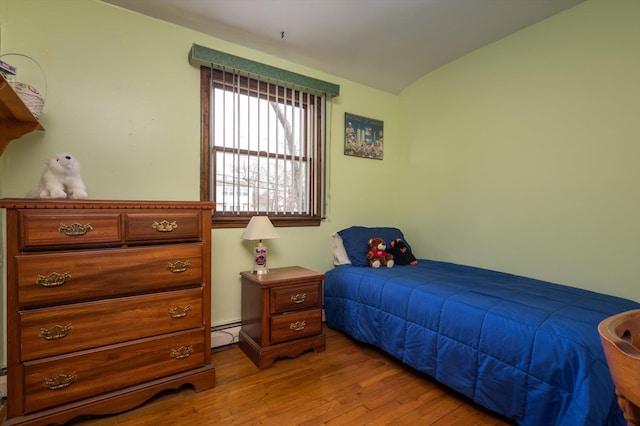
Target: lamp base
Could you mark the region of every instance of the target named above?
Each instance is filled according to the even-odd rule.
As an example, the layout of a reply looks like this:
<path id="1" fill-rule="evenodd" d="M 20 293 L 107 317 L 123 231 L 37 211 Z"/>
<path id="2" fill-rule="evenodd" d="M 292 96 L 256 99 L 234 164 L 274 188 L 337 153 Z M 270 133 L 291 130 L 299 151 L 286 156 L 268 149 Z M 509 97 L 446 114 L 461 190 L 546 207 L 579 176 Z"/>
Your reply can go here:
<path id="1" fill-rule="evenodd" d="M 267 262 L 267 248 L 265 244 L 261 240 L 255 243 L 254 250 L 254 264 L 252 272 L 255 274 L 262 275 L 268 273 Z"/>

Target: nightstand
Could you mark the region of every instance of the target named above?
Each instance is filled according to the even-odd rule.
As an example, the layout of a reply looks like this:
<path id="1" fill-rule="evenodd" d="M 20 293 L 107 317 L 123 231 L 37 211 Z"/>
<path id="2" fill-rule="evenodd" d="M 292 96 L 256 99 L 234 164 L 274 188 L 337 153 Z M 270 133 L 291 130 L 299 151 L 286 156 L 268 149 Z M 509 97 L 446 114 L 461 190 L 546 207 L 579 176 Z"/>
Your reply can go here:
<path id="1" fill-rule="evenodd" d="M 326 349 L 326 339 L 322 331 L 322 285 L 326 275 L 304 268 L 296 266 L 270 269 L 268 274 L 260 275 L 254 274 L 250 271 L 241 272 L 242 290 L 242 323 L 239 335 L 239 345 L 241 349 L 259 369 L 271 367 L 277 358 L 286 357 L 294 358 L 306 351 L 313 349 L 316 353 Z"/>

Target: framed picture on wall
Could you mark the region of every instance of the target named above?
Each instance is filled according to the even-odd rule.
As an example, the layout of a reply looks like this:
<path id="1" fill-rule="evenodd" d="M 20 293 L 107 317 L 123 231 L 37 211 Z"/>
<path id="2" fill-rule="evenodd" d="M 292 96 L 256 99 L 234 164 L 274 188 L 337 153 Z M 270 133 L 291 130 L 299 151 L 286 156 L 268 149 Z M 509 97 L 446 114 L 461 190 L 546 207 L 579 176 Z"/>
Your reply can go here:
<path id="1" fill-rule="evenodd" d="M 383 121 L 364 117 L 348 113 L 345 113 L 345 132 L 344 153 L 345 155 L 382 160 L 383 158 Z"/>

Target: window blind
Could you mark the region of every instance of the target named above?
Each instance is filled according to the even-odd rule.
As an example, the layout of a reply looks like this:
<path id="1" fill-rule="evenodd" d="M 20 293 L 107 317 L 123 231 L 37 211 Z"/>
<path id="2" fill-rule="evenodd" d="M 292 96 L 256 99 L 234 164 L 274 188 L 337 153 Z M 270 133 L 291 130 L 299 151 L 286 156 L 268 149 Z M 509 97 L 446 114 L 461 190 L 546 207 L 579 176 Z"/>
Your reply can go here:
<path id="1" fill-rule="evenodd" d="M 216 212 L 223 215 L 247 215 L 260 214 L 292 216 L 317 216 L 322 205 L 321 198 L 323 191 L 322 166 L 324 159 L 325 95 L 315 95 L 305 91 L 264 80 L 263 76 L 257 75 L 240 76 L 236 69 L 223 68 L 211 70 L 212 105 L 210 117 L 213 131 L 210 142 L 211 156 L 211 174 L 215 179 L 210 197 L 216 201 Z"/>

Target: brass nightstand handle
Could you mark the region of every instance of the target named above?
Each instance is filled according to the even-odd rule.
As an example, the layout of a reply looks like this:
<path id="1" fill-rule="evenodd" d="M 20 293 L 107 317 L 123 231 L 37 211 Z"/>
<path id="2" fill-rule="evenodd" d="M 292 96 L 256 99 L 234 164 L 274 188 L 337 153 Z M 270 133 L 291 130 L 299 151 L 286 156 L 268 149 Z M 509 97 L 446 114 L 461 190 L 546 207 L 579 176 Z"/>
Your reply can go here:
<path id="1" fill-rule="evenodd" d="M 80 236 L 85 234 L 88 232 L 94 230 L 90 224 L 83 225 L 79 223 L 75 222 L 70 225 L 62 224 L 60 225 L 58 230 L 68 236 Z"/>
<path id="2" fill-rule="evenodd" d="M 291 323 L 290 325 L 290 329 L 294 331 L 299 331 L 304 330 L 304 329 L 306 326 L 306 322 L 304 321 L 298 321 L 294 323 Z"/>
<path id="3" fill-rule="evenodd" d="M 304 293 L 302 294 L 298 294 L 291 296 L 291 302 L 293 302 L 295 304 L 299 304 L 305 302 L 306 298 L 306 294 Z"/>
<path id="4" fill-rule="evenodd" d="M 170 232 L 177 228 L 178 226 L 177 221 L 169 222 L 167 220 L 163 220 L 159 222 L 153 220 L 152 227 L 152 228 L 158 231 L 159 232 Z"/>
<path id="5" fill-rule="evenodd" d="M 71 279 L 71 276 L 69 272 L 67 272 L 60 274 L 56 272 L 53 272 L 46 276 L 42 275 L 38 275 L 35 281 L 35 283 L 40 285 L 44 287 L 55 287 L 60 286 Z"/>
<path id="6" fill-rule="evenodd" d="M 175 358 L 176 359 L 182 359 L 187 358 L 194 352 L 193 345 L 188 345 L 190 346 L 182 346 L 176 349 L 172 349 L 171 352 L 171 357 Z"/>
<path id="7" fill-rule="evenodd" d="M 178 273 L 185 272 L 191 265 L 189 261 L 181 262 L 183 261 L 178 261 L 174 262 L 169 262 L 167 265 L 167 269 L 171 271 L 173 273 Z"/>
<path id="8" fill-rule="evenodd" d="M 187 306 L 184 307 L 178 306 L 174 308 L 169 308 L 168 311 L 169 316 L 174 319 L 185 317 L 191 310 L 191 307 L 187 305 Z"/>
<path id="9" fill-rule="evenodd" d="M 56 390 L 68 387 L 69 386 L 74 383 L 77 378 L 76 372 L 67 375 L 65 374 L 60 374 L 54 378 L 49 378 L 47 377 L 44 381 L 43 385 L 48 388 L 52 390 Z"/>
<path id="10" fill-rule="evenodd" d="M 68 324 L 65 326 L 56 325 L 49 329 L 41 328 L 37 336 L 44 338 L 46 340 L 57 340 L 66 337 L 73 328 L 71 324 Z"/>

